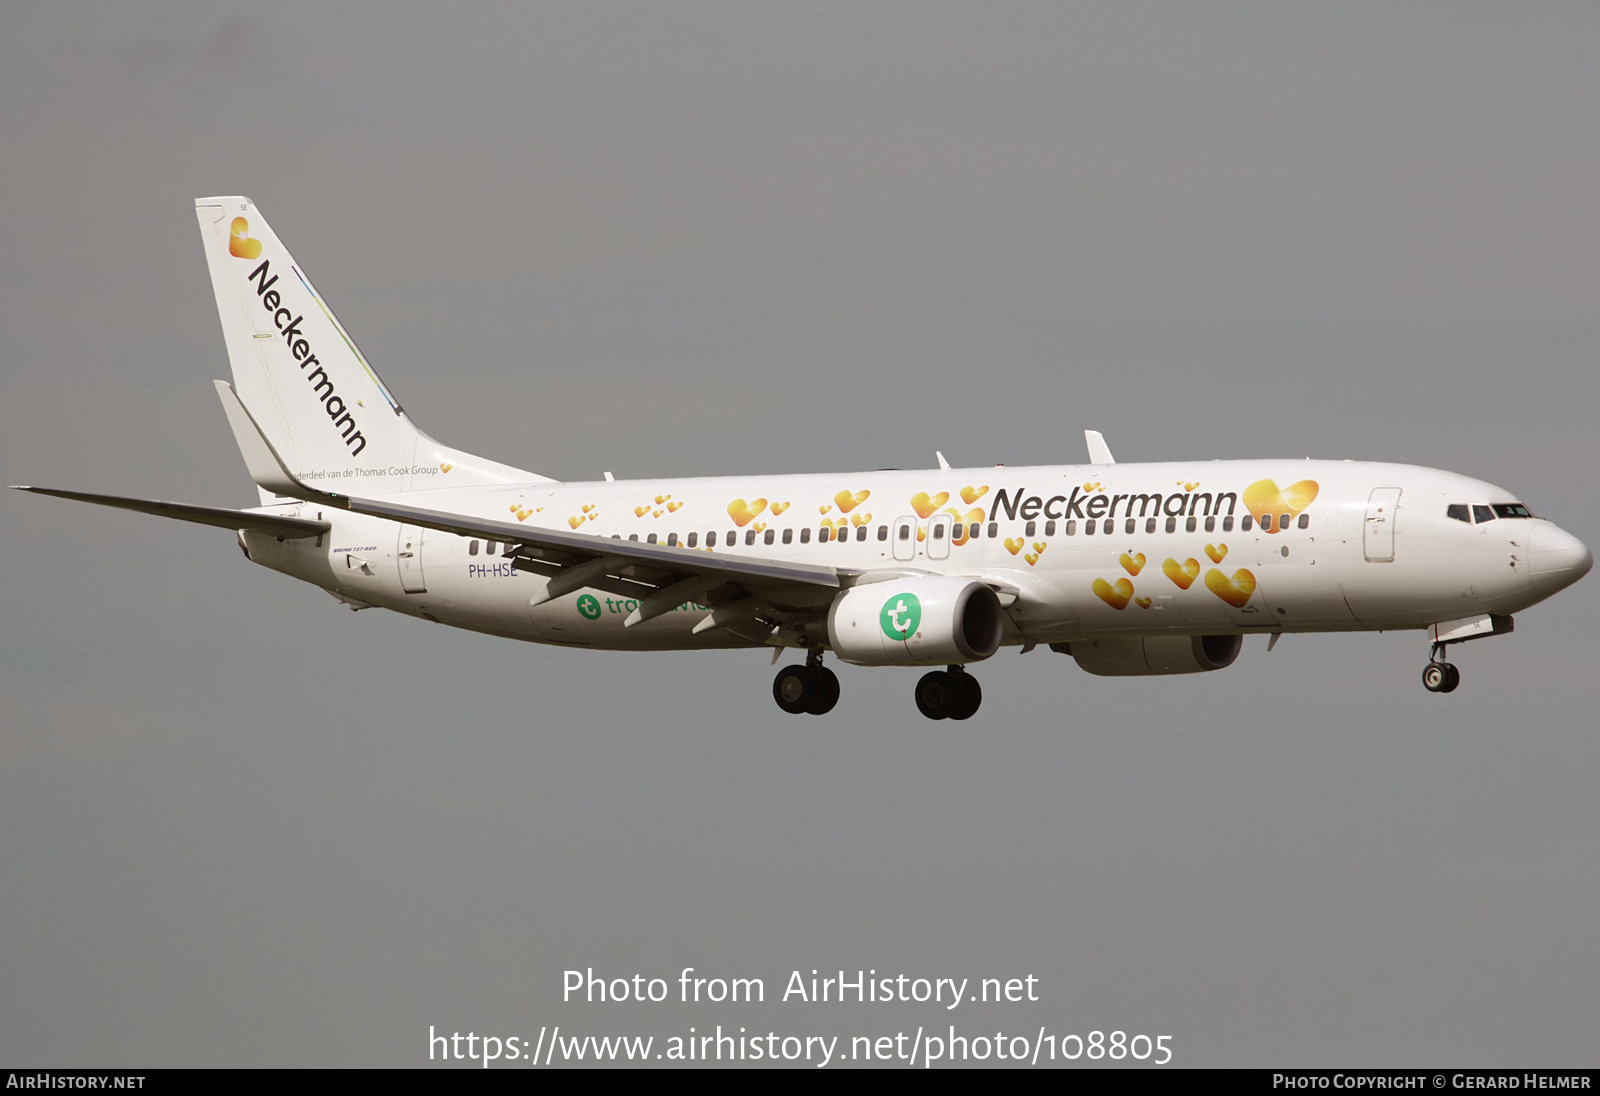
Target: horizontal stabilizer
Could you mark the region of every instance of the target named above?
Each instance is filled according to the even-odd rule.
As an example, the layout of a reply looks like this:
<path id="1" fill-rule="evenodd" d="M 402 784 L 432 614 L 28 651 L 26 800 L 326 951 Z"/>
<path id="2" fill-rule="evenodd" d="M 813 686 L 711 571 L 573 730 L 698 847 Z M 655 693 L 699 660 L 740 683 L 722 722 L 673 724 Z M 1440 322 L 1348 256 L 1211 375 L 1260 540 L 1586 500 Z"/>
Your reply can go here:
<path id="1" fill-rule="evenodd" d="M 238 531 L 253 531 L 290 539 L 308 538 L 322 535 L 331 529 L 330 522 L 196 505 L 60 490 L 30 486 L 15 486 L 14 489 L 79 501 Z"/>

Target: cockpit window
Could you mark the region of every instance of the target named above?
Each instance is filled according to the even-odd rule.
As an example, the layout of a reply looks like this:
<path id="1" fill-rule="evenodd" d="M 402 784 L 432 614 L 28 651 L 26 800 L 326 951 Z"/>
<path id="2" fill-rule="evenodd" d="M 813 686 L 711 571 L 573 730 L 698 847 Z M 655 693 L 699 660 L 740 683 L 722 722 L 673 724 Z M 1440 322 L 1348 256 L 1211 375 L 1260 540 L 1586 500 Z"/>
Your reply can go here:
<path id="1" fill-rule="evenodd" d="M 1447 517 L 1459 521 L 1470 524 L 1471 520 L 1469 513 L 1469 507 L 1465 504 L 1449 504 L 1447 507 Z"/>
<path id="2" fill-rule="evenodd" d="M 1472 508 L 1475 522 L 1480 524 L 1495 520 L 1495 515 L 1489 506 L 1478 504 L 1474 504 Z"/>
<path id="3" fill-rule="evenodd" d="M 1534 516 L 1527 507 L 1519 503 L 1512 503 L 1508 504 L 1493 504 L 1493 512 L 1501 518 L 1533 518 Z"/>

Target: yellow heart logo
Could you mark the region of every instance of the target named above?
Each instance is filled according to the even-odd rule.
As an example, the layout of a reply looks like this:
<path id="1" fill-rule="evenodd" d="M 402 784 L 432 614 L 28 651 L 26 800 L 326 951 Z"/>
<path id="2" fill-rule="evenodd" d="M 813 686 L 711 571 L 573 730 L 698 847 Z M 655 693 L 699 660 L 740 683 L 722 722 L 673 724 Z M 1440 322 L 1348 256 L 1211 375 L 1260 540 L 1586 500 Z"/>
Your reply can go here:
<path id="1" fill-rule="evenodd" d="M 587 515 L 587 520 L 592 521 L 598 518 L 598 512 L 592 512 Z"/>
<path id="2" fill-rule="evenodd" d="M 593 504 L 586 504 L 581 507 L 582 513 L 588 513 L 594 509 Z"/>
<path id="3" fill-rule="evenodd" d="M 790 502 L 775 503 L 771 503 L 770 511 L 773 516 L 779 516 L 791 506 Z"/>
<path id="4" fill-rule="evenodd" d="M 752 526 L 753 530 L 758 533 L 762 532 L 767 528 L 767 524 L 758 522 Z"/>
<path id="5" fill-rule="evenodd" d="M 1190 558 L 1180 564 L 1176 559 L 1167 558 L 1163 565 L 1163 573 L 1176 585 L 1181 589 L 1187 590 L 1199 575 L 1201 566 L 1197 560 Z"/>
<path id="6" fill-rule="evenodd" d="M 664 510 L 654 510 L 651 515 L 655 518 L 659 518 L 663 514 Z"/>
<path id="7" fill-rule="evenodd" d="M 1047 544 L 1043 542 L 1034 542 L 1032 546 L 1034 553 L 1041 555 L 1047 549 Z"/>
<path id="8" fill-rule="evenodd" d="M 654 502 L 659 506 L 669 500 L 672 496 L 669 494 L 662 494 L 664 495 L 659 495 L 654 498 Z"/>
<path id="9" fill-rule="evenodd" d="M 514 503 L 509 506 L 509 511 L 515 513 L 519 508 L 519 504 Z"/>
<path id="10" fill-rule="evenodd" d="M 232 220 L 230 231 L 229 250 L 233 256 L 252 260 L 260 256 L 262 248 L 261 241 L 248 237 L 248 221 L 243 217 L 237 217 Z"/>
<path id="11" fill-rule="evenodd" d="M 989 486 L 985 485 L 978 487 L 969 486 L 963 487 L 960 491 L 960 496 L 963 500 L 969 506 L 989 491 Z"/>
<path id="12" fill-rule="evenodd" d="M 919 525 L 917 529 L 917 541 L 920 543 L 925 541 L 927 533 L 927 527 L 925 526 Z"/>
<path id="13" fill-rule="evenodd" d="M 535 512 L 542 512 L 543 508 L 544 507 L 536 507 L 534 511 Z"/>
<path id="14" fill-rule="evenodd" d="M 834 501 L 842 512 L 849 512 L 870 496 L 870 490 L 864 490 L 852 493 L 847 490 L 842 490 L 834 497 Z"/>
<path id="15" fill-rule="evenodd" d="M 519 521 L 525 521 L 530 515 L 529 511 L 520 509 L 516 511 L 516 515 Z"/>
<path id="16" fill-rule="evenodd" d="M 830 505 L 819 506 L 819 514 L 825 515 L 831 511 L 833 507 Z"/>
<path id="17" fill-rule="evenodd" d="M 1104 579 L 1096 578 L 1092 584 L 1092 590 L 1099 598 L 1114 609 L 1119 610 L 1125 609 L 1135 591 L 1133 585 L 1126 578 L 1119 578 L 1114 585 L 1106 583 Z"/>
<path id="18" fill-rule="evenodd" d="M 668 512 L 675 512 L 685 504 L 681 501 L 668 502 L 666 508 Z"/>
<path id="19" fill-rule="evenodd" d="M 1036 565 L 1039 557 L 1035 554 L 1031 553 L 1027 553 L 1023 557 L 1030 566 Z"/>
<path id="20" fill-rule="evenodd" d="M 1014 556 L 1018 554 L 1024 546 L 1025 542 L 1020 538 L 1008 538 L 1004 540 L 1004 545 L 1010 554 Z"/>
<path id="21" fill-rule="evenodd" d="M 744 527 L 765 510 L 767 503 L 766 498 L 758 498 L 748 503 L 743 498 L 735 500 L 728 505 L 727 512 L 738 527 Z"/>
<path id="22" fill-rule="evenodd" d="M 1183 485 L 1186 492 L 1193 492 L 1199 485 L 1198 481 L 1194 482 L 1185 482 Z"/>
<path id="23" fill-rule="evenodd" d="M 641 517 L 646 513 L 650 511 L 650 507 L 647 505 L 645 506 L 641 506 L 635 507 L 633 511 L 637 517 Z"/>
<path id="24" fill-rule="evenodd" d="M 1226 556 L 1228 552 L 1228 545 L 1224 544 L 1214 546 L 1210 544 L 1206 544 L 1205 552 L 1214 564 L 1219 564 Z"/>
<path id="25" fill-rule="evenodd" d="M 453 469 L 453 463 L 446 462 L 440 464 L 441 472 L 446 474 Z"/>
<path id="26" fill-rule="evenodd" d="M 1141 609 L 1149 609 L 1153 603 L 1151 598 L 1147 597 L 1142 597 L 1140 598 L 1135 598 L 1134 603 L 1138 605 Z"/>
<path id="27" fill-rule="evenodd" d="M 1214 568 L 1206 572 L 1205 583 L 1208 589 L 1223 601 L 1241 609 L 1248 603 L 1256 588 L 1256 579 L 1248 569 L 1238 569 L 1230 579 L 1219 570 Z"/>
<path id="28" fill-rule="evenodd" d="M 949 497 L 948 492 L 941 492 L 936 495 L 931 496 L 925 492 L 920 492 L 910 500 L 914 511 L 921 519 L 927 519 L 948 501 Z"/>
<path id="29" fill-rule="evenodd" d="M 1273 480 L 1265 479 L 1253 483 L 1245 489 L 1242 495 L 1242 503 L 1260 524 L 1272 515 L 1290 514 L 1291 518 L 1296 517 L 1312 503 L 1318 495 L 1319 487 L 1315 481 L 1305 480 L 1297 482 L 1281 490 Z M 1273 518 L 1270 533 L 1280 532 L 1279 523 Z"/>
<path id="30" fill-rule="evenodd" d="M 1137 576 L 1146 564 L 1147 558 L 1142 552 L 1132 556 L 1124 552 L 1119 558 L 1119 562 L 1126 571 L 1132 576 Z"/>
<path id="31" fill-rule="evenodd" d="M 573 517 L 569 517 L 568 522 L 569 526 L 573 529 L 578 528 L 586 519 L 582 517 L 575 516 Z"/>
<path id="32" fill-rule="evenodd" d="M 851 523 L 859 527 L 868 524 L 872 518 L 872 514 L 869 512 L 853 515 L 850 519 Z"/>

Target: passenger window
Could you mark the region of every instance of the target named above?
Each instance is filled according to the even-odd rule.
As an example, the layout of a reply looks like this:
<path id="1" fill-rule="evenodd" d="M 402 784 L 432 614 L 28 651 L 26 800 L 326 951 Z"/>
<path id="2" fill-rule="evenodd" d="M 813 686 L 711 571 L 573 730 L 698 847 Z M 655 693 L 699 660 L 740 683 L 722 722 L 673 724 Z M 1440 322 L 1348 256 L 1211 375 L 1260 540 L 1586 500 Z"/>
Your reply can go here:
<path id="1" fill-rule="evenodd" d="M 485 555 L 495 555 L 496 542 L 491 541 L 487 541 L 484 548 Z"/>
<path id="2" fill-rule="evenodd" d="M 1448 504 L 1446 513 L 1448 518 L 1470 524 L 1471 520 L 1468 504 Z"/>
<path id="3" fill-rule="evenodd" d="M 652 544 L 657 544 L 657 533 L 649 533 L 647 539 L 647 543 Z"/>
<path id="4" fill-rule="evenodd" d="M 628 539 L 633 542 L 637 542 L 639 538 L 637 532 L 629 535 Z"/>
<path id="5" fill-rule="evenodd" d="M 729 530 L 726 535 L 724 542 L 727 546 L 732 547 L 737 545 L 737 532 L 734 530 Z"/>
<path id="6" fill-rule="evenodd" d="M 1056 522 L 1053 520 L 1048 520 L 1045 525 L 1045 536 L 1049 537 L 1055 535 L 1056 531 Z"/>
<path id="7" fill-rule="evenodd" d="M 1096 522 L 1093 520 L 1086 520 L 1084 524 L 1084 529 L 1085 535 L 1094 535 L 1096 531 Z"/>
<path id="8" fill-rule="evenodd" d="M 1035 521 L 1027 521 L 1025 528 L 1025 536 L 1030 538 L 1036 535 L 1037 525 Z"/>
<path id="9" fill-rule="evenodd" d="M 861 542 L 866 541 L 868 534 L 867 526 L 863 525 L 857 527 L 856 541 Z"/>
<path id="10" fill-rule="evenodd" d="M 776 530 L 774 530 L 769 528 L 764 532 L 763 537 L 764 544 L 771 545 L 775 542 Z"/>
<path id="11" fill-rule="evenodd" d="M 793 537 L 793 528 L 786 528 L 782 534 L 782 542 L 786 545 L 792 543 Z"/>
<path id="12" fill-rule="evenodd" d="M 1204 525 L 1206 533 L 1210 533 L 1215 531 L 1215 516 L 1206 516 Z"/>
<path id="13" fill-rule="evenodd" d="M 1197 519 L 1193 516 L 1189 516 L 1186 521 L 1186 532 L 1193 533 L 1197 531 Z"/>
<path id="14" fill-rule="evenodd" d="M 1157 518 L 1151 517 L 1146 520 L 1145 532 L 1148 534 L 1155 534 L 1157 527 Z"/>
<path id="15" fill-rule="evenodd" d="M 746 532 L 745 543 L 748 547 L 754 545 L 757 533 L 752 529 Z"/>
<path id="16" fill-rule="evenodd" d="M 1260 531 L 1266 533 L 1272 532 L 1272 516 L 1269 514 L 1261 517 L 1259 524 Z"/>
<path id="17" fill-rule="evenodd" d="M 1111 535 L 1114 531 L 1114 521 L 1108 517 L 1103 523 L 1102 530 L 1105 535 Z"/>
<path id="18" fill-rule="evenodd" d="M 1290 528 L 1292 520 L 1292 515 L 1286 513 L 1279 516 L 1278 523 L 1278 528 L 1280 532 L 1286 531 Z"/>
<path id="19" fill-rule="evenodd" d="M 709 531 L 706 536 L 706 543 L 707 547 L 715 547 L 717 543 L 717 535 L 716 531 Z"/>
<path id="20" fill-rule="evenodd" d="M 888 540 L 889 528 L 885 525 L 879 525 L 877 533 L 877 538 L 880 542 Z"/>
<path id="21" fill-rule="evenodd" d="M 1299 516 L 1297 523 L 1298 528 L 1303 530 L 1309 528 L 1309 515 L 1304 513 Z"/>
<path id="22" fill-rule="evenodd" d="M 1176 518 L 1173 516 L 1168 516 L 1166 520 L 1165 527 L 1166 533 L 1171 534 L 1176 532 Z"/>
<path id="23" fill-rule="evenodd" d="M 1476 523 L 1480 524 L 1495 520 L 1495 515 L 1489 506 L 1475 504 L 1472 507 L 1473 516 Z"/>
<path id="24" fill-rule="evenodd" d="M 800 544 L 806 544 L 810 542 L 810 527 L 802 527 L 800 531 Z"/>
<path id="25" fill-rule="evenodd" d="M 831 535 L 831 529 L 825 525 L 819 528 L 817 533 L 818 543 L 825 543 L 829 542 Z"/>
<path id="26" fill-rule="evenodd" d="M 479 543 L 475 540 L 469 541 L 468 550 L 469 556 L 477 556 L 479 552 Z"/>
<path id="27" fill-rule="evenodd" d="M 698 532 L 690 532 L 687 536 L 686 547 L 693 548 L 697 547 L 698 537 Z"/>
<path id="28" fill-rule="evenodd" d="M 936 540 L 940 540 L 944 539 L 945 528 L 943 523 L 936 523 L 933 527 L 933 538 Z"/>
<path id="29" fill-rule="evenodd" d="M 974 522 L 970 524 L 968 531 L 968 540 L 974 540 L 979 539 L 981 528 L 979 523 Z"/>
<path id="30" fill-rule="evenodd" d="M 1222 525 L 1223 532 L 1232 532 L 1234 525 L 1234 518 L 1231 514 L 1224 517 Z"/>
<path id="31" fill-rule="evenodd" d="M 678 545 L 678 535 L 674 532 L 669 534 L 667 540 L 667 545 L 675 547 Z"/>
<path id="32" fill-rule="evenodd" d="M 998 537 L 998 526 L 997 522 L 990 522 L 988 525 L 987 535 L 989 539 L 994 539 Z"/>
<path id="33" fill-rule="evenodd" d="M 1073 536 L 1076 532 L 1076 521 L 1070 519 L 1065 522 L 1064 531 L 1066 536 Z"/>
<path id="34" fill-rule="evenodd" d="M 902 524 L 898 530 L 898 539 L 904 541 L 910 539 L 911 533 L 911 528 L 909 524 Z"/>
<path id="35" fill-rule="evenodd" d="M 1249 513 L 1241 517 L 1239 528 L 1243 532 L 1249 532 L 1252 528 L 1252 517 Z M 1225 523 L 1225 531 L 1226 529 L 1226 521 Z"/>
<path id="36" fill-rule="evenodd" d="M 1135 533 L 1136 527 L 1136 520 L 1130 517 L 1126 519 L 1125 526 L 1125 530 L 1126 534 L 1131 535 Z"/>

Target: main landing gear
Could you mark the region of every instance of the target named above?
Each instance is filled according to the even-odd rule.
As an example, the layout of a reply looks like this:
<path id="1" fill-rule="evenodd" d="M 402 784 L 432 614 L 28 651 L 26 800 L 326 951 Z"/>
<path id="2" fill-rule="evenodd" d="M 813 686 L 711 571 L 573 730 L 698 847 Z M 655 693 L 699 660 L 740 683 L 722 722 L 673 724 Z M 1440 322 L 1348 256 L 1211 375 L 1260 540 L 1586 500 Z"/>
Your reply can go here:
<path id="1" fill-rule="evenodd" d="M 840 687 L 836 675 L 821 663 L 822 655 L 820 648 L 809 652 L 805 665 L 788 665 L 779 671 L 774 681 L 773 694 L 778 706 L 790 714 L 822 715 L 832 710 L 840 697 Z"/>
<path id="2" fill-rule="evenodd" d="M 959 666 L 952 666 L 946 671 L 934 671 L 923 676 L 916 686 L 915 697 L 918 708 L 928 719 L 947 719 L 965 720 L 975 714 L 981 704 L 982 692 L 979 683 Z"/>
<path id="3" fill-rule="evenodd" d="M 1425 688 L 1432 693 L 1448 693 L 1454 691 L 1460 683 L 1459 670 L 1454 665 L 1443 660 L 1446 644 L 1435 643 L 1430 654 L 1430 661 L 1422 673 L 1422 681 Z"/>

